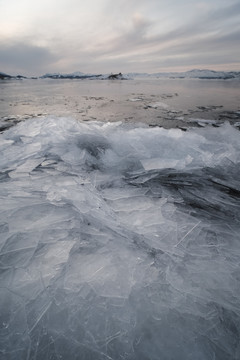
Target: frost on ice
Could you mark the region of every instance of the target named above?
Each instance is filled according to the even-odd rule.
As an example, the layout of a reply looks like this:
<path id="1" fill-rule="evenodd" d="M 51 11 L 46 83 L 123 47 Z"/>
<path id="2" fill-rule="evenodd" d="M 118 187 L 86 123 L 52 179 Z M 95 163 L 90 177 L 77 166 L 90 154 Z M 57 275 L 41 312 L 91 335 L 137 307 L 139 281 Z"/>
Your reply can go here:
<path id="1" fill-rule="evenodd" d="M 186 132 L 110 123 L 79 123 L 71 119 L 50 117 L 24 122 L 1 134 L 0 183 L 0 267 L 1 271 L 0 306 L 0 359 L 22 360 L 31 359 L 136 359 L 167 360 L 240 359 L 240 284 L 239 279 L 240 233 L 239 229 L 240 211 L 239 195 L 240 191 L 240 136 L 238 131 L 227 124 L 219 128 L 192 129 Z"/>

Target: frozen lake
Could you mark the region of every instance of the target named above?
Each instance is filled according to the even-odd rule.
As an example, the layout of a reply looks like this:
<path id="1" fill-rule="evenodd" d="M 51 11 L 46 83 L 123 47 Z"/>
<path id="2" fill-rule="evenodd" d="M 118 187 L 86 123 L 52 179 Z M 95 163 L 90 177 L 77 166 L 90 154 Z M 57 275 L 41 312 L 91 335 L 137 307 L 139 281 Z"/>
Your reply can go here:
<path id="1" fill-rule="evenodd" d="M 0 137 L 0 358 L 4 360 L 103 360 L 107 359 L 120 360 L 213 360 L 238 360 L 240 355 L 240 166 L 239 95 L 238 82 L 183 80 L 140 80 L 116 82 L 94 81 L 25 80 L 0 83 L 0 109 L 2 131 Z"/>
<path id="2" fill-rule="evenodd" d="M 90 80 L 67 80 L 38 79 L 34 80 L 0 81 L 0 120 L 5 126 L 19 120 L 45 115 L 70 116 L 83 121 L 95 120 L 104 121 L 142 122 L 152 125 L 159 125 L 167 128 L 194 125 L 196 119 L 214 120 L 221 122 L 227 120 L 231 122 L 239 121 L 240 101 L 240 85 L 238 80 L 210 80 L 188 79 L 152 79 L 120 81 Z"/>

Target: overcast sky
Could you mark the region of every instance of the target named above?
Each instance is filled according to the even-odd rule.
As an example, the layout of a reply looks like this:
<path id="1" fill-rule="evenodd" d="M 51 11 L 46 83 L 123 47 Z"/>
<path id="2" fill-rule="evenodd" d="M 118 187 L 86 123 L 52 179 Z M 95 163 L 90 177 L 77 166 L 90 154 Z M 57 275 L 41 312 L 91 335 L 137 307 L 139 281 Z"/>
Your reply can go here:
<path id="1" fill-rule="evenodd" d="M 229 0 L 103 0 L 0 0 L 0 71 L 12 74 L 35 75 L 41 75 L 47 72 L 61 72 L 66 73 L 76 71 L 95 73 L 125 72 L 142 72 L 183 71 L 195 68 L 219 70 L 240 70 L 240 1 Z"/>

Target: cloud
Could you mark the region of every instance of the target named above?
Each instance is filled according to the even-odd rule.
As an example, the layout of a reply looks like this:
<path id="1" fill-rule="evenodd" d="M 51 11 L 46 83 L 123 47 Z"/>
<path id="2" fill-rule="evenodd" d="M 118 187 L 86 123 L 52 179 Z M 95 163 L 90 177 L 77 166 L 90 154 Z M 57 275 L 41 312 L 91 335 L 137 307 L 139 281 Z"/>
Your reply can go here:
<path id="1" fill-rule="evenodd" d="M 106 36 L 103 40 L 99 42 L 98 48 L 104 49 L 108 52 L 119 51 L 123 53 L 129 49 L 139 45 L 145 44 L 147 40 L 146 38 L 148 33 L 148 31 L 152 24 L 152 22 L 141 14 L 139 13 L 134 13 L 130 18 L 129 25 L 124 28 L 122 28 L 120 32 L 116 33 L 110 34 L 110 36 Z"/>
<path id="2" fill-rule="evenodd" d="M 228 59 L 229 63 L 234 62 L 239 58 L 238 39 L 240 32 L 239 18 L 240 2 L 231 0 L 226 4 L 224 0 L 210 1 L 186 1 L 180 2 L 176 0 L 169 1 L 149 0 L 122 0 L 114 3 L 109 0 L 89 0 L 89 2 L 80 2 L 76 0 L 62 0 L 58 3 L 54 0 L 51 4 L 44 0 L 44 6 L 38 0 L 39 11 L 31 7 L 31 15 L 25 20 L 21 18 L 22 32 L 9 32 L 9 42 L 2 42 L 0 53 L 0 71 L 6 71 L 27 73 L 40 74 L 50 71 L 69 72 L 77 70 L 87 72 L 135 71 L 161 71 L 162 63 L 170 67 L 185 62 L 186 66 L 194 66 L 198 58 L 204 65 L 208 60 L 213 64 Z M 41 14 L 40 9 L 49 11 Z M 25 5 L 29 4 L 29 0 L 25 0 Z"/>
<path id="3" fill-rule="evenodd" d="M 198 58 L 198 63 L 206 64 L 209 60 L 211 64 L 228 61 L 235 63 L 240 56 L 240 52 L 238 44 L 240 32 L 237 26 L 231 27 L 225 27 L 225 23 L 234 18 L 239 14 L 235 12 L 240 9 L 240 3 L 235 3 L 223 8 L 202 13 L 197 19 L 195 18 L 187 23 L 179 25 L 166 32 L 161 32 L 153 36 L 150 30 L 154 23 L 139 13 L 132 15 L 132 26 L 128 28 L 119 35 L 115 35 L 96 46 L 95 51 L 96 58 L 114 59 L 119 62 L 122 58 L 122 64 L 127 63 L 131 64 L 139 62 L 135 59 L 141 59 L 139 64 L 144 62 L 150 66 L 159 59 L 159 67 L 164 59 L 168 59 L 169 66 L 173 66 L 175 61 L 176 65 L 185 63 L 191 66 L 191 60 L 195 64 Z"/>
<path id="4" fill-rule="evenodd" d="M 57 60 L 56 56 L 47 48 L 29 44 L 22 41 L 18 42 L 14 42 L 6 43 L 7 42 L 0 43 L 1 52 L 0 57 L 0 67 L 5 71 L 12 71 L 13 68 L 15 72 L 25 72 L 27 68 L 28 73 L 33 72 L 33 74 L 40 73 Z"/>
<path id="5" fill-rule="evenodd" d="M 216 9 L 209 14 L 209 20 L 215 20 L 220 21 L 218 20 L 223 20 L 223 21 L 229 18 L 236 17 L 236 16 L 239 17 L 240 9 L 240 2 L 238 1 L 234 3 L 224 7 L 217 9 Z"/>

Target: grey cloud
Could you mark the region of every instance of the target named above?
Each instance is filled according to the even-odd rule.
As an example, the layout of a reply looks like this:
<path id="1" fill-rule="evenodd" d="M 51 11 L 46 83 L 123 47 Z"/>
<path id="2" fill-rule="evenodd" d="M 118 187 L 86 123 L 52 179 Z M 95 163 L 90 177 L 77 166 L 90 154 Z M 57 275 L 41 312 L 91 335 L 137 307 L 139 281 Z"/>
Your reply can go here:
<path id="1" fill-rule="evenodd" d="M 36 75 L 51 71 L 73 71 L 77 70 L 89 72 L 101 71 L 105 68 L 112 72 L 117 67 L 124 71 L 133 71 L 133 66 L 137 66 L 139 71 L 142 64 L 147 71 L 158 64 L 158 68 L 162 66 L 192 66 L 199 64 L 217 64 L 221 61 L 236 62 L 239 57 L 239 49 L 240 27 L 236 22 L 240 9 L 240 2 L 206 13 L 201 13 L 197 19 L 188 19 L 180 26 L 175 26 L 169 32 L 151 35 L 151 29 L 155 24 L 141 10 L 146 1 L 132 1 L 122 0 L 120 4 L 124 7 L 121 13 L 119 6 L 113 6 L 112 2 L 108 4 L 112 11 L 108 10 L 110 24 L 119 16 L 123 21 L 120 27 L 119 34 L 107 40 L 103 37 L 102 42 L 98 37 L 91 47 L 84 43 L 80 44 L 80 39 L 72 42 L 58 38 L 54 40 L 54 48 L 58 51 L 58 55 L 52 53 L 49 48 L 36 46 L 29 44 L 25 40 L 0 44 L 0 71 L 8 72 L 11 67 L 13 73 L 25 71 Z M 154 0 L 149 0 L 153 3 L 158 3 Z M 229 27 L 229 22 L 234 25 Z M 127 15 L 125 24 L 125 15 Z M 228 26 L 225 28 L 226 22 Z"/>
<path id="2" fill-rule="evenodd" d="M 151 26 L 155 25 L 148 18 L 133 12 L 132 2 L 122 0 L 129 12 L 133 14 L 132 21 L 132 27 L 110 40 L 102 42 L 90 52 L 84 52 L 84 55 L 90 58 L 94 58 L 94 64 L 113 66 L 115 65 L 133 69 L 135 65 L 139 67 L 140 62 L 150 70 L 155 62 L 160 66 L 192 66 L 201 64 L 204 65 L 224 64 L 224 62 L 233 63 L 239 55 L 238 36 L 239 32 L 235 24 L 232 29 L 229 25 L 225 28 L 225 23 L 239 15 L 240 3 L 238 2 L 210 12 L 201 14 L 198 18 L 189 20 L 188 18 L 183 25 L 173 28 L 171 31 L 153 36 L 150 35 Z M 118 12 L 119 9 L 114 7 L 113 11 Z M 124 11 L 118 16 L 124 16 Z"/>
<path id="3" fill-rule="evenodd" d="M 101 42 L 98 45 L 95 50 L 97 54 L 106 55 L 110 55 L 123 54 L 128 52 L 134 49 L 134 48 L 141 47 L 149 43 L 149 41 L 147 38 L 147 33 L 152 24 L 149 20 L 141 16 L 136 15 L 132 17 L 132 27 L 127 31 L 125 31 L 121 34 L 107 41 Z"/>
<path id="4" fill-rule="evenodd" d="M 219 53 L 224 55 L 225 52 L 229 58 L 236 54 L 240 58 L 240 49 L 238 45 L 240 36 L 240 29 L 234 32 L 224 35 L 216 35 L 198 39 L 194 38 L 187 41 L 180 42 L 174 45 L 170 45 L 165 48 L 161 50 L 156 50 L 156 53 L 166 54 L 171 55 L 195 53 L 196 54 L 200 53 L 205 54 L 208 56 L 212 54 L 217 56 Z"/>
<path id="5" fill-rule="evenodd" d="M 240 12 L 240 3 L 239 1 L 233 4 L 217 10 L 211 12 L 208 17 L 210 21 L 211 20 L 215 20 L 219 21 L 220 20 L 224 20 L 230 17 L 233 18 L 231 17 L 239 16 Z"/>
<path id="6" fill-rule="evenodd" d="M 186 24 L 172 30 L 165 34 L 160 34 L 148 40 L 153 44 L 161 43 L 163 44 L 172 41 L 183 41 L 197 36 L 208 35 L 212 31 L 217 30 L 221 30 L 222 36 L 224 36 L 225 26 L 225 22 L 234 17 L 239 16 L 240 12 L 240 3 L 236 3 L 233 5 L 227 6 L 218 10 L 209 12 L 209 13 L 203 16 L 199 16 L 199 18 Z"/>
<path id="7" fill-rule="evenodd" d="M 133 19 L 132 28 L 107 42 L 102 44 L 92 52 L 92 56 L 96 59 L 95 64 L 101 63 L 116 64 L 131 68 L 134 66 L 149 69 L 155 67 L 162 67 L 187 66 L 191 67 L 198 66 L 231 63 L 236 63 L 240 56 L 239 42 L 240 34 L 240 27 L 236 24 L 231 27 L 225 27 L 225 22 L 234 18 L 240 7 L 240 3 L 234 3 L 236 4 L 227 6 L 216 11 L 212 11 L 196 19 L 181 26 L 175 28 L 164 34 L 159 34 L 155 36 L 150 36 L 149 30 L 153 24 L 146 18 Z"/>
<path id="8" fill-rule="evenodd" d="M 151 26 L 151 22 L 147 20 L 139 24 L 139 28 L 135 28 L 130 31 L 125 33 L 108 43 L 108 52 L 123 52 L 131 49 L 134 47 L 145 47 L 150 48 L 159 45 L 163 45 L 166 43 L 180 41 L 186 41 L 200 35 L 206 35 L 210 32 L 215 30 L 220 27 L 222 34 L 224 31 L 224 21 L 239 14 L 240 8 L 240 3 L 236 3 L 233 5 L 224 7 L 216 11 L 212 11 L 204 16 L 198 18 L 193 21 L 178 27 L 166 33 L 153 36 L 147 36 L 147 29 Z"/>
<path id="9" fill-rule="evenodd" d="M 200 67 L 203 66 L 207 66 L 210 68 L 215 65 L 221 65 L 224 67 L 225 64 L 233 64 L 236 62 L 233 60 L 229 59 L 228 55 L 227 54 L 223 56 L 210 56 L 206 57 L 205 54 L 190 54 L 192 55 L 185 57 L 187 58 L 179 57 L 166 57 L 158 60 L 154 62 L 159 66 L 172 68 L 184 66 L 185 67 L 193 68 L 196 66 Z"/>
<path id="10" fill-rule="evenodd" d="M 9 43 L 4 43 L 0 44 L 0 67 L 1 71 L 9 71 L 14 73 L 23 71 L 24 73 L 27 69 L 28 73 L 32 72 L 33 74 L 40 73 L 52 63 L 57 60 L 56 56 L 52 54 L 50 50 L 46 48 L 33 45 L 22 42 L 13 42 Z"/>
<path id="11" fill-rule="evenodd" d="M 206 56 L 206 54 L 200 53 L 197 54 L 193 53 L 186 56 L 172 56 L 167 54 L 160 56 L 152 56 L 151 59 L 137 55 L 133 58 L 131 58 L 131 66 L 133 71 L 144 71 L 149 72 L 149 65 L 151 65 L 152 71 L 150 72 L 158 72 L 162 69 L 166 69 L 163 71 L 176 71 L 176 67 L 182 67 L 191 69 L 197 67 L 199 68 L 204 67 L 213 68 L 217 65 L 222 65 L 223 70 L 226 63 L 227 64 L 233 64 L 237 62 L 228 58 L 228 54 L 221 56 Z"/>
<path id="12" fill-rule="evenodd" d="M 223 65 L 223 69 L 225 64 L 237 63 L 240 56 L 240 50 L 238 45 L 240 36 L 240 31 L 221 37 L 213 37 L 196 41 L 195 39 L 172 46 L 167 47 L 164 49 L 154 51 L 145 56 L 145 62 L 151 62 L 151 66 L 165 67 L 188 66 L 191 68 L 197 66 L 206 66 Z"/>

